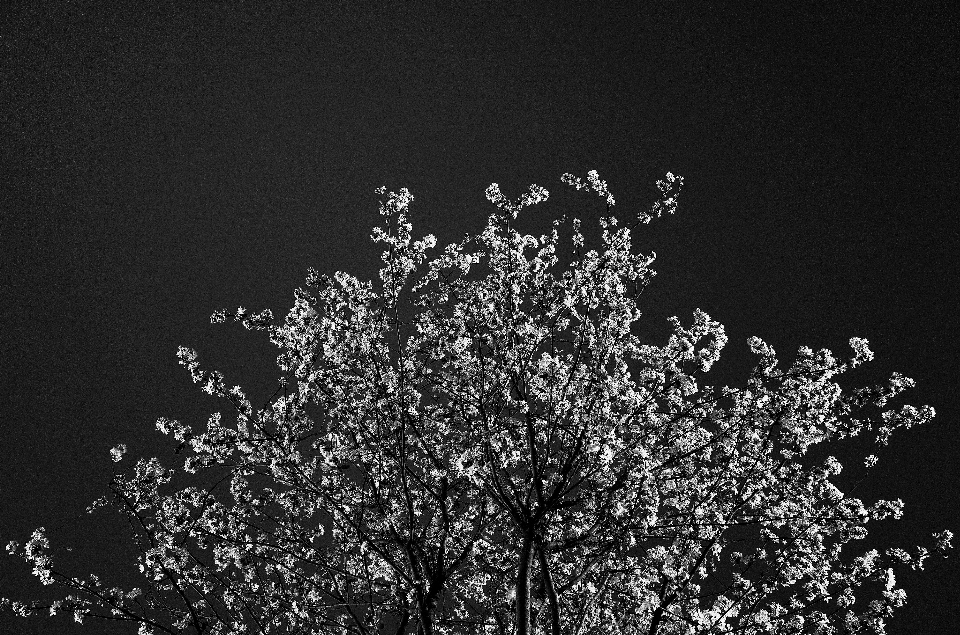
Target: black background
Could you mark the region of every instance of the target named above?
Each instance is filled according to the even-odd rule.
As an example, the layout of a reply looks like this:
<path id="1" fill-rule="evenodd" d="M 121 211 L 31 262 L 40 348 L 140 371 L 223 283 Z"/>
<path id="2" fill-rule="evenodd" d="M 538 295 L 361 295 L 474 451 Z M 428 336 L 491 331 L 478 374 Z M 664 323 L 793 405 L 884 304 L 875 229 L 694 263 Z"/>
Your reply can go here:
<path id="1" fill-rule="evenodd" d="M 597 169 L 615 196 L 621 220 L 656 199 L 655 181 L 669 170 L 686 178 L 679 212 L 636 231 L 637 248 L 658 253 L 657 277 L 644 295 L 642 328 L 661 344 L 672 314 L 687 322 L 697 306 L 725 325 L 730 339 L 712 383 L 740 385 L 752 362 L 744 340 L 758 334 L 789 363 L 800 344 L 849 356 L 848 338 L 866 336 L 878 359 L 851 376 L 852 385 L 884 380 L 894 369 L 918 380 L 906 401 L 936 407 L 935 422 L 894 437 L 873 476 L 854 493 L 867 500 L 902 497 L 906 516 L 877 525 L 862 547 L 917 543 L 944 526 L 960 532 L 957 460 L 958 250 L 958 20 L 944 5 L 905 3 L 645 3 L 642 9 L 585 2 L 579 9 L 551 2 L 521 9 L 511 2 L 434 3 L 116 2 L 7 2 L 0 12 L 0 239 L 2 243 L 0 541 L 25 540 L 36 526 L 45 525 L 66 569 L 132 585 L 132 552 L 119 517 L 80 514 L 105 488 L 114 468 L 107 451 L 121 441 L 131 448 L 123 467 L 144 454 L 174 464 L 173 445 L 153 427 L 160 415 L 199 425 L 226 405 L 202 393 L 176 361 L 177 345 L 197 348 L 203 368 L 219 370 L 261 404 L 276 387 L 276 350 L 261 333 L 208 322 L 214 308 L 270 309 L 281 320 L 310 267 L 375 279 L 380 252 L 368 237 L 378 217 L 376 187 L 412 190 L 414 234 L 436 233 L 441 246 L 483 226 L 492 208 L 482 192 L 493 181 L 512 199 L 534 182 L 551 190 L 551 201 L 528 211 L 529 232 L 540 234 L 567 204 L 591 227 L 603 201 L 560 184 L 560 174 Z M 930 562 L 925 575 L 900 575 L 910 602 L 887 629 L 894 634 L 956 633 L 960 558 Z M 0 594 L 24 599 L 46 592 L 19 560 L 0 555 Z M 0 633 L 75 633 L 70 618 L 21 620 L 2 616 Z M 860 474 L 858 454 L 840 448 L 852 481 Z M 98 623 L 78 632 L 115 632 Z"/>

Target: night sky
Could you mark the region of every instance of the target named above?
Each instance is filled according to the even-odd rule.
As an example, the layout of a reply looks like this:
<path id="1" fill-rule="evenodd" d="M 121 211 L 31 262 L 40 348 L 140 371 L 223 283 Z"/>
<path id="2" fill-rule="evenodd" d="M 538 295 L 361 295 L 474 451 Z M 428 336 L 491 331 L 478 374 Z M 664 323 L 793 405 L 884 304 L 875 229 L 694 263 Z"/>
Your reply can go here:
<path id="1" fill-rule="evenodd" d="M 697 306 L 725 325 L 730 338 L 711 383 L 742 386 L 752 362 L 745 339 L 758 334 L 789 364 L 799 346 L 826 347 L 848 358 L 850 336 L 867 337 L 877 360 L 845 377 L 849 386 L 881 382 L 895 370 L 918 380 L 904 401 L 937 409 L 933 423 L 894 436 L 873 476 L 853 493 L 866 501 L 901 497 L 907 505 L 903 520 L 881 522 L 858 548 L 927 544 L 929 532 L 950 527 L 960 536 L 957 299 L 960 295 L 958 211 L 958 19 L 944 4 L 776 3 L 645 3 L 642 10 L 586 2 L 577 10 L 556 3 L 462 2 L 449 9 L 426 3 L 124 2 L 7 1 L 0 13 L 0 353 L 3 389 L 0 395 L 0 543 L 27 539 L 34 528 L 45 525 L 66 570 L 133 587 L 134 553 L 120 517 L 81 514 L 85 506 L 104 493 L 112 473 L 144 455 L 183 465 L 154 424 L 160 415 L 198 425 L 227 404 L 203 393 L 175 358 L 178 345 L 197 349 L 203 369 L 218 369 L 262 405 L 277 386 L 276 354 L 265 333 L 208 322 L 215 308 L 265 310 L 282 320 L 310 267 L 375 279 L 381 251 L 368 238 L 379 217 L 377 186 L 412 191 L 414 235 L 435 233 L 441 246 L 482 229 L 492 208 L 483 191 L 493 181 L 512 199 L 534 182 L 552 191 L 549 203 L 527 210 L 526 230 L 539 235 L 567 207 L 592 227 L 603 209 L 601 199 L 561 185 L 560 175 L 597 169 L 617 199 L 615 214 L 623 220 L 656 200 L 656 180 L 670 170 L 686 179 L 678 213 L 635 231 L 636 249 L 657 252 L 656 277 L 643 296 L 641 330 L 662 345 L 673 314 L 687 324 Z M 957 633 L 960 601 L 960 553 L 947 561 L 931 559 L 924 575 L 901 574 L 909 602 L 887 630 L 893 634 Z M 2 618 L 0 633 L 136 632 L 99 623 L 77 631 L 69 618 Z M 0 553 L 0 594 L 26 600 L 45 592 L 23 563 Z M 854 477 L 864 446 L 835 450 Z M 109 449 L 123 441 L 131 450 L 119 467 L 110 460 Z"/>

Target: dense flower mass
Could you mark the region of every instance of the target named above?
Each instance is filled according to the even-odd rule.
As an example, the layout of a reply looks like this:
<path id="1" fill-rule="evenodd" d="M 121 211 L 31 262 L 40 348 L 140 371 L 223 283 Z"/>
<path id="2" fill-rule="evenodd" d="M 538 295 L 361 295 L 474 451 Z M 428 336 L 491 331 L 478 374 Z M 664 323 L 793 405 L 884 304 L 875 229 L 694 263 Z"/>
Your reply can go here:
<path id="1" fill-rule="evenodd" d="M 510 225 L 525 208 L 548 201 L 548 191 L 534 184 L 518 201 L 509 201 L 494 183 L 485 192 L 494 208 L 483 231 L 430 256 L 435 237 L 413 240 L 409 192 L 380 189 L 382 222 L 371 238 L 385 247 L 376 284 L 340 272 L 325 276 L 311 269 L 282 325 L 267 311 L 252 315 L 242 307 L 231 315 L 248 329 L 265 330 L 279 350 L 280 387 L 266 407 L 255 409 L 239 385 L 229 388 L 222 373 L 203 369 L 196 351 L 181 346 L 177 356 L 194 381 L 231 411 L 213 413 L 203 429 L 160 417 L 156 428 L 175 439 L 190 486 L 173 486 L 175 471 L 154 458 L 142 459 L 111 483 L 112 495 L 88 509 L 113 504 L 130 518 L 144 585 L 125 592 L 55 570 L 43 529 L 7 550 L 25 559 L 45 584 L 61 584 L 76 593 L 51 604 L 3 601 L 18 614 L 72 612 L 77 620 L 103 616 L 137 623 L 140 633 L 261 634 L 385 633 L 526 635 L 884 633 L 884 622 L 906 601 L 895 572 L 900 567 L 922 568 L 929 549 L 856 552 L 851 542 L 865 537 L 867 522 L 902 515 L 902 500 L 865 502 L 843 494 L 833 479 L 844 468 L 836 458 L 814 459 L 809 448 L 868 433 L 882 446 L 895 430 L 926 422 L 935 415 L 930 407 L 885 409 L 913 381 L 895 373 L 886 385 L 843 391 L 837 376 L 874 358 L 865 339 L 851 338 L 852 358 L 842 363 L 829 351 L 801 347 L 790 367 L 782 367 L 773 348 L 756 336 L 746 343 L 759 360 L 743 388 L 702 385 L 728 340 L 722 325 L 698 309 L 689 322 L 673 316 L 666 344 L 643 343 L 633 327 L 655 257 L 632 252 L 631 230 L 675 209 L 683 179 L 669 173 L 658 183 L 663 198 L 626 228 L 611 213 L 616 200 L 594 170 L 584 180 L 566 173 L 561 181 L 605 200 L 599 245 L 589 250 L 578 219 L 570 219 L 570 246 L 559 240 L 565 217 L 542 236 L 522 235 Z M 935 551 L 950 549 L 951 533 L 935 534 Z M 223 324 L 231 314 L 220 308 L 210 322 Z M 869 470 L 879 459 L 869 454 L 862 463 Z M 110 451 L 121 462 L 126 445 Z"/>

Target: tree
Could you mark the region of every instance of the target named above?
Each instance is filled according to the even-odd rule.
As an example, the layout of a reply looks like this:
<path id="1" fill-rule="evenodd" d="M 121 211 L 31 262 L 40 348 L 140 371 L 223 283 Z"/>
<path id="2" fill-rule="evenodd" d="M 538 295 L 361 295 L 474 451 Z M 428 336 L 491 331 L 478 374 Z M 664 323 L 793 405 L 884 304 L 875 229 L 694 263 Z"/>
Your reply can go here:
<path id="1" fill-rule="evenodd" d="M 239 386 L 228 388 L 221 372 L 201 370 L 195 351 L 181 346 L 179 360 L 207 393 L 226 400 L 237 415 L 235 425 L 216 411 L 203 431 L 162 417 L 156 426 L 188 451 L 180 476 L 151 457 L 111 482 L 111 492 L 88 510 L 112 504 L 127 516 L 138 548 L 145 587 L 125 591 L 58 572 L 41 527 L 23 547 L 12 542 L 7 550 L 25 559 L 45 584 L 58 584 L 76 592 L 59 602 L 2 602 L 20 615 L 61 611 L 140 624 L 140 633 L 472 633 L 576 635 L 583 633 L 883 633 L 884 621 L 906 600 L 894 577 L 897 566 L 921 568 L 930 550 L 893 548 L 850 556 L 848 542 L 866 537 L 866 522 L 902 514 L 901 500 L 867 504 L 844 495 L 830 479 L 842 469 L 836 458 L 815 459 L 808 449 L 870 432 L 884 446 L 894 430 L 926 422 L 934 416 L 932 407 L 885 409 L 913 381 L 895 373 L 886 385 L 843 391 L 835 378 L 873 358 L 865 339 L 852 338 L 853 358 L 839 363 L 830 351 L 801 348 L 789 369 L 781 369 L 772 348 L 755 336 L 747 342 L 759 360 L 743 388 L 700 386 L 727 340 L 722 326 L 698 309 L 689 327 L 672 317 L 673 333 L 662 347 L 642 342 L 631 327 L 640 317 L 638 297 L 651 278 L 654 257 L 632 253 L 631 230 L 675 208 L 682 180 L 669 173 L 658 184 L 664 197 L 629 227 L 620 227 L 607 186 L 593 170 L 584 181 L 567 173 L 562 181 L 605 198 L 599 250 L 589 249 L 574 217 L 570 250 L 561 254 L 560 219 L 539 239 L 511 227 L 521 209 L 547 200 L 548 192 L 537 186 L 513 203 L 493 183 L 486 192 L 495 209 L 481 235 L 467 237 L 430 259 L 434 236 L 414 241 L 408 211 L 412 196 L 404 189 L 381 202 L 382 224 L 371 237 L 385 247 L 377 288 L 348 274 L 321 275 L 312 268 L 282 326 L 268 310 L 252 316 L 242 307 L 232 316 L 249 329 L 269 331 L 282 373 L 275 399 L 256 412 Z M 952 533 L 934 534 L 936 551 L 948 550 Z M 228 313 L 218 309 L 210 320 L 222 324 Z"/>

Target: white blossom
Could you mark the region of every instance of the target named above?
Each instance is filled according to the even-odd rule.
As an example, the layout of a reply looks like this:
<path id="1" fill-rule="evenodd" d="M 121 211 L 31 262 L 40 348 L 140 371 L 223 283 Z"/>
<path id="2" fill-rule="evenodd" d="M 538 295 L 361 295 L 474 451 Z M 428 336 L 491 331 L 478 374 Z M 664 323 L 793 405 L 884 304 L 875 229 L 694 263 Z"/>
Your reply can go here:
<path id="1" fill-rule="evenodd" d="M 111 449 L 110 452 L 111 457 L 114 462 L 119 462 L 127 451 L 127 446 L 121 443 Z"/>

